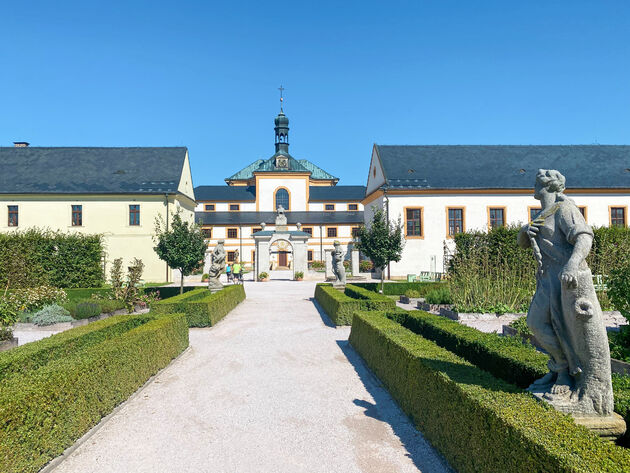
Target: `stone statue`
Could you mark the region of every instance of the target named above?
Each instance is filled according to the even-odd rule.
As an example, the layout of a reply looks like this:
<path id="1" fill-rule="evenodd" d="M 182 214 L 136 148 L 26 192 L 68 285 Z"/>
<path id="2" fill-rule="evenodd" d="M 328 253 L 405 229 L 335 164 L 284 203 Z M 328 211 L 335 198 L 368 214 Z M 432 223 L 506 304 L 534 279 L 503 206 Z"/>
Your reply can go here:
<path id="1" fill-rule="evenodd" d="M 285 211 L 281 204 L 277 209 L 277 214 L 275 222 L 276 226 L 286 226 L 287 224 L 287 219 L 285 215 Z"/>
<path id="2" fill-rule="evenodd" d="M 219 240 L 217 245 L 211 254 L 211 265 L 208 271 L 208 288 L 214 291 L 221 290 L 223 286 L 219 279 L 220 276 L 225 269 L 226 265 L 226 254 L 224 248 L 224 240 Z"/>
<path id="3" fill-rule="evenodd" d="M 332 252 L 332 269 L 336 279 L 333 285 L 341 285 L 345 286 L 346 282 L 346 276 L 345 269 L 343 264 L 344 258 L 344 252 L 340 245 L 339 241 L 334 241 L 334 248 Z"/>
<path id="4" fill-rule="evenodd" d="M 560 411 L 571 414 L 575 417 L 613 416 L 613 398 L 609 346 L 600 306 L 593 285 L 591 272 L 585 260 L 591 249 L 594 233 L 573 201 L 564 195 L 565 178 L 559 171 L 542 169 L 537 172 L 534 197 L 541 202 L 542 209 L 532 222 L 522 227 L 518 235 L 518 242 L 521 247 L 531 247 L 537 262 L 537 287 L 527 315 L 527 323 L 536 338 L 549 354 L 549 373 L 533 383 L 528 389 L 551 404 Z"/>

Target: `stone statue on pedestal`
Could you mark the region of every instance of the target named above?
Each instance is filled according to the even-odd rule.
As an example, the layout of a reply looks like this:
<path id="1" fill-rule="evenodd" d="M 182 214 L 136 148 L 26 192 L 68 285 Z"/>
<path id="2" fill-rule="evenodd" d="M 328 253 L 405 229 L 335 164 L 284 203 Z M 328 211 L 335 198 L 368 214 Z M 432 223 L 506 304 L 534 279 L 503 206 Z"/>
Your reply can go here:
<path id="1" fill-rule="evenodd" d="M 541 202 L 542 209 L 532 222 L 522 227 L 517 238 L 520 247 L 531 247 L 537 262 L 537 287 L 527 315 L 527 323 L 536 338 L 549 355 L 549 372 L 527 389 L 553 405 L 556 409 L 573 415 L 577 420 L 581 417 L 594 417 L 608 418 L 613 424 L 621 419 L 614 419 L 609 346 L 600 306 L 593 285 L 591 272 L 585 260 L 590 251 L 593 240 L 593 232 L 573 201 L 564 195 L 565 178 L 559 171 L 542 169 L 537 172 L 534 197 Z"/>
<path id="2" fill-rule="evenodd" d="M 283 205 L 279 205 L 277 209 L 277 215 L 275 221 L 276 231 L 286 231 L 287 229 L 287 218 L 285 214 L 285 209 L 281 206 Z"/>
<path id="3" fill-rule="evenodd" d="M 341 247 L 339 241 L 334 241 L 334 248 L 332 252 L 332 267 L 333 273 L 336 279 L 333 285 L 336 286 L 345 286 L 346 282 L 346 276 L 345 269 L 343 264 L 344 258 L 345 253 Z"/>
<path id="4" fill-rule="evenodd" d="M 226 254 L 224 248 L 224 240 L 219 240 L 217 245 L 211 255 L 211 265 L 208 272 L 208 288 L 214 292 L 223 288 L 223 284 L 220 282 L 219 278 L 226 266 Z"/>

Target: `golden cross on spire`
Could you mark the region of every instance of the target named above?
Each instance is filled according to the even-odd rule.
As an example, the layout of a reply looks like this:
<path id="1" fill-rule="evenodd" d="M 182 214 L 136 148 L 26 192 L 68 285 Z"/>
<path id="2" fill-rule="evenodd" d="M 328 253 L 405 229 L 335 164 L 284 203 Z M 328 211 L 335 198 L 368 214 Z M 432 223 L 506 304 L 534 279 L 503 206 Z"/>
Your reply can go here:
<path id="1" fill-rule="evenodd" d="M 282 109 L 283 103 L 283 91 L 285 90 L 282 85 L 277 89 L 280 91 L 280 98 L 281 112 L 283 111 L 283 107 Z"/>

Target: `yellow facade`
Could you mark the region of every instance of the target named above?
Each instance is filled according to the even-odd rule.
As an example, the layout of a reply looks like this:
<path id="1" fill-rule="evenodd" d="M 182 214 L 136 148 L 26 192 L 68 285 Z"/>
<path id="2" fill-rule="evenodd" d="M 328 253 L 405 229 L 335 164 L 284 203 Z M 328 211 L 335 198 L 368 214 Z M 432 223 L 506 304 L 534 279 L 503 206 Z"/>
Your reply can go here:
<path id="1" fill-rule="evenodd" d="M 23 230 L 35 227 L 65 232 L 76 232 L 88 234 L 102 234 L 104 238 L 105 266 L 107 277 L 113 260 L 122 257 L 124 268 L 135 258 L 141 259 L 145 265 L 143 276 L 144 281 L 159 282 L 172 281 L 172 275 L 164 262 L 159 259 L 153 249 L 155 245 L 153 241 L 156 217 L 161 216 L 165 221 L 168 209 L 170 222 L 174 213 L 180 208 L 182 218 L 190 222 L 194 221 L 194 201 L 182 195 L 82 195 L 61 196 L 55 195 L 0 195 L 0 232 Z M 82 226 L 72 226 L 72 205 L 82 205 Z M 130 225 L 129 205 L 140 205 L 140 225 Z M 8 208 L 10 206 L 18 205 L 18 226 L 8 226 Z"/>
<path id="2" fill-rule="evenodd" d="M 142 259 L 144 266 L 143 280 L 149 282 L 160 282 L 173 281 L 172 272 L 153 250 L 156 218 L 160 215 L 165 221 L 171 222 L 174 214 L 179 211 L 182 219 L 194 224 L 195 199 L 188 155 L 186 153 L 176 193 L 116 194 L 0 194 L 0 232 L 22 231 L 32 228 L 50 229 L 56 231 L 103 235 L 105 276 L 109 280 L 109 270 L 114 259 L 123 257 L 123 267 L 126 268 L 134 258 Z M 18 226 L 9 226 L 9 207 L 18 205 Z M 130 225 L 130 205 L 139 205 L 139 225 Z M 81 225 L 73 225 L 72 205 L 81 205 Z"/>

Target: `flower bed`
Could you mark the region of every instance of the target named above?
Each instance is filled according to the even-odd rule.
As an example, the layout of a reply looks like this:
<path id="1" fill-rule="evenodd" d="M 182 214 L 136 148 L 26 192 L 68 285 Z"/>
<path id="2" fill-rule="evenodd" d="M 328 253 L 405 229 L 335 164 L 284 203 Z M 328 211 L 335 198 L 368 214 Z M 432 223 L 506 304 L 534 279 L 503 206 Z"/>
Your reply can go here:
<path id="1" fill-rule="evenodd" d="M 386 317 L 383 312 L 355 312 L 349 341 L 433 446 L 439 450 L 456 470 L 462 473 L 578 472 L 597 472 L 622 473 L 630 468 L 630 452 L 600 439 L 583 427 L 576 425 L 570 418 L 537 401 L 533 396 L 483 370 L 433 342 L 414 333 Z"/>
<path id="2" fill-rule="evenodd" d="M 165 366 L 188 346 L 188 329 L 183 315 L 175 314 L 163 317 L 148 314 L 139 316 L 119 316 L 74 329 L 0 354 L 0 422 L 3 427 L 0 431 L 0 471 L 10 473 L 37 472 L 52 459 L 60 454 L 147 381 L 152 375 Z"/>

